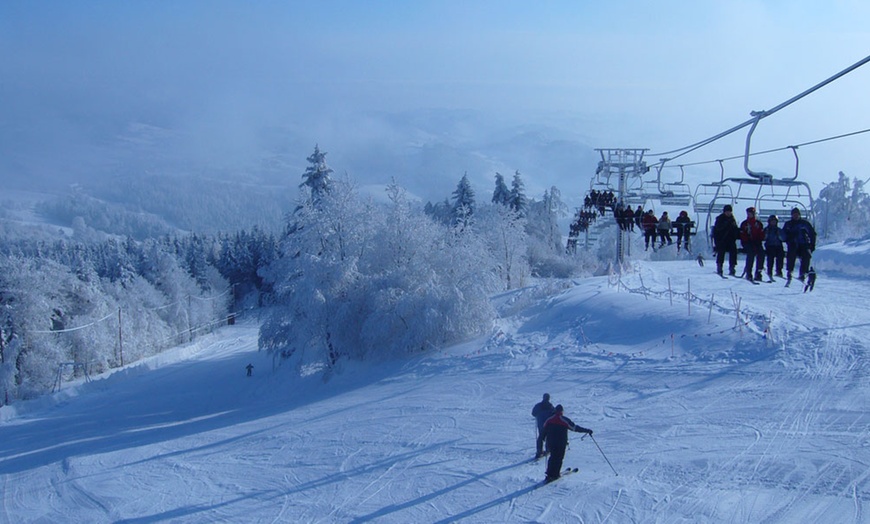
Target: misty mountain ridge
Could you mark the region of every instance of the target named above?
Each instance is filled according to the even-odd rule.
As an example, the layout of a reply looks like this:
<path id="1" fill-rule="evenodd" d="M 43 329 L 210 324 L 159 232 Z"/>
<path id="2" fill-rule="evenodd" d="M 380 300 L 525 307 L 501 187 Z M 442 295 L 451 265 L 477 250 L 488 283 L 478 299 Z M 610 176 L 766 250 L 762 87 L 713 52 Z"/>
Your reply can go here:
<path id="1" fill-rule="evenodd" d="M 318 119 L 313 124 L 294 120 L 279 125 L 210 127 L 205 123 L 170 122 L 165 119 L 85 120 L 83 116 L 34 120 L 30 130 L 1 125 L 0 173 L 10 189 L 39 192 L 67 198 L 74 192 L 136 214 L 147 214 L 164 223 L 167 230 L 214 232 L 256 227 L 279 230 L 286 212 L 292 208 L 307 161 L 316 143 L 327 155 L 327 162 L 337 176 L 349 175 L 365 192 L 376 195 L 393 179 L 421 203 L 448 200 L 462 176 L 467 173 L 480 203 L 489 201 L 497 171 L 509 179 L 519 170 L 529 198 L 540 198 L 544 191 L 556 185 L 567 202 L 581 199 L 598 158 L 580 135 L 553 124 L 513 123 L 475 111 L 430 109 L 400 113 L 365 113 Z M 62 214 L 45 220 L 65 227 L 70 225 Z M 45 138 L 40 144 L 33 141 L 38 136 Z M 52 132 L 39 133 L 47 125 Z"/>

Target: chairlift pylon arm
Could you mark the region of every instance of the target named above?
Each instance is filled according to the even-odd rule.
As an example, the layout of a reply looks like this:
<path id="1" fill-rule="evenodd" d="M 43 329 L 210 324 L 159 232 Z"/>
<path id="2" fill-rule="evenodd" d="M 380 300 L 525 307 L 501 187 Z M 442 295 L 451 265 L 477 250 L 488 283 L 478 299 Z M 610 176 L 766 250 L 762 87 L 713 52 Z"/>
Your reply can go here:
<path id="1" fill-rule="evenodd" d="M 749 176 L 759 180 L 763 183 L 770 183 L 773 177 L 768 173 L 760 172 L 756 172 L 750 169 L 749 165 L 749 161 L 751 145 L 751 138 L 760 120 L 770 113 L 763 111 L 752 111 L 751 114 L 754 118 L 751 127 L 747 134 L 745 147 L 744 160 L 744 170 Z"/>
<path id="2" fill-rule="evenodd" d="M 797 151 L 798 146 L 788 146 L 792 151 L 794 155 L 795 159 L 795 175 L 791 178 L 783 179 L 789 181 L 793 181 L 797 180 L 799 173 L 799 157 Z"/>
<path id="3" fill-rule="evenodd" d="M 660 163 L 656 167 L 657 174 L 656 175 L 656 187 L 660 195 L 664 193 L 662 185 L 661 177 L 661 173 L 668 159 L 662 159 Z"/>

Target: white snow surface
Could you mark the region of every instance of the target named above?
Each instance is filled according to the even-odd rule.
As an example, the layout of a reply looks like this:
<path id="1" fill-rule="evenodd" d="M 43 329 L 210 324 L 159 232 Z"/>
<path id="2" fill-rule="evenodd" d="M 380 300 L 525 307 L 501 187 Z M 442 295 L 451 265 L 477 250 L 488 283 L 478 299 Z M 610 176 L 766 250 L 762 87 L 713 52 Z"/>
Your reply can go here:
<path id="1" fill-rule="evenodd" d="M 257 323 L 253 317 L 181 348 L 86 383 L 69 385 L 49 397 L 4 407 L 0 424 L 1 521 L 10 523 L 301 522 L 347 523 L 532 522 L 681 523 L 870 522 L 870 368 L 867 357 L 870 281 L 860 277 L 821 273 L 815 291 L 803 294 L 801 287 L 723 279 L 693 261 L 641 262 L 621 277 L 578 279 L 568 289 L 541 301 L 530 288 L 494 298 L 505 314 L 489 336 L 407 361 L 347 365 L 327 380 L 318 374 L 300 378 L 257 350 Z M 580 471 L 543 487 L 545 461 L 533 462 L 535 426 L 529 411 L 546 391 L 576 423 L 594 429 L 594 440 L 573 432 L 564 464 Z M 247 363 L 255 365 L 253 377 L 244 376 Z"/>

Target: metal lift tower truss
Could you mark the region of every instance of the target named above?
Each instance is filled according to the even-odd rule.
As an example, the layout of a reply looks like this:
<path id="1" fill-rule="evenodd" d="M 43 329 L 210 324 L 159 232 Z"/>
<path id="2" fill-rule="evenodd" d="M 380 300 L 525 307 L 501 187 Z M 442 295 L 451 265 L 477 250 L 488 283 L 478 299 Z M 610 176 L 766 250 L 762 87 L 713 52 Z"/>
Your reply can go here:
<path id="1" fill-rule="evenodd" d="M 616 177 L 618 181 L 617 188 L 617 202 L 624 202 L 627 187 L 640 181 L 643 174 L 650 170 L 643 159 L 644 153 L 649 149 L 596 149 L 602 157 L 595 175 L 602 176 L 609 181 L 612 177 Z M 621 268 L 624 261 L 625 250 L 628 243 L 625 238 L 629 233 L 618 227 L 616 251 L 616 258 L 617 266 Z"/>

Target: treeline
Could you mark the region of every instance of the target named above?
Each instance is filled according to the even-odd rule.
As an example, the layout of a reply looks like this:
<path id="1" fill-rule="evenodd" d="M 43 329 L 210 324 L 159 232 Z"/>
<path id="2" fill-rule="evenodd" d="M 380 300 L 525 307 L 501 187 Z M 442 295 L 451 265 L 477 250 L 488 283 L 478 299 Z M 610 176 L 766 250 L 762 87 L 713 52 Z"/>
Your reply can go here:
<path id="1" fill-rule="evenodd" d="M 32 397 L 52 390 L 63 370 L 96 373 L 135 361 L 191 339 L 225 321 L 247 299 L 250 307 L 255 307 L 264 289 L 258 269 L 269 265 L 276 255 L 277 238 L 256 228 L 234 234 L 166 236 L 139 242 L 130 238 L 88 242 L 60 239 L 50 242 L 39 240 L 11 239 L 0 244 L 0 394 L 0 403 Z"/>
<path id="2" fill-rule="evenodd" d="M 42 394 L 73 373 L 96 373 L 132 362 L 185 341 L 224 322 L 236 311 L 264 306 L 259 347 L 298 364 L 298 370 L 331 370 L 343 359 L 391 358 L 436 349 L 489 330 L 495 317 L 492 295 L 532 284 L 533 278 L 568 277 L 594 270 L 597 259 L 586 253 L 567 256 L 557 221 L 568 212 L 555 186 L 538 198 L 526 197 L 520 173 L 516 172 L 510 189 L 497 172 L 492 198 L 477 200 L 466 175 L 453 193 L 438 205 L 410 202 L 404 190 L 395 184 L 387 186 L 388 203 L 379 203 L 361 194 L 350 180 L 333 181 L 323 153 L 316 147 L 305 172 L 295 210 L 287 215 L 280 237 L 257 227 L 230 234 L 162 234 L 169 225 L 152 216 L 112 206 L 79 193 L 41 211 L 71 220 L 74 235 L 51 237 L 47 232 L 31 238 L 12 230 L 0 246 L 0 403 Z M 159 192 L 159 206 L 178 200 Z M 191 223 L 201 221 L 176 212 L 175 219 Z M 127 197 L 145 206 L 137 188 Z M 206 204 L 193 204 L 185 213 L 200 212 Z M 219 211 L 231 217 L 240 203 Z"/>
<path id="3" fill-rule="evenodd" d="M 179 230 L 213 234 L 256 226 L 265 229 L 280 223 L 284 214 L 292 202 L 287 190 L 238 181 L 217 180 L 200 176 L 176 177 L 148 174 L 135 177 L 129 176 L 109 180 L 94 188 L 75 187 L 69 193 L 38 205 L 36 210 L 54 222 L 72 227 L 83 240 L 96 240 L 105 235 L 127 236 L 140 240 L 170 234 Z M 245 186 L 241 192 L 238 186 Z"/>

